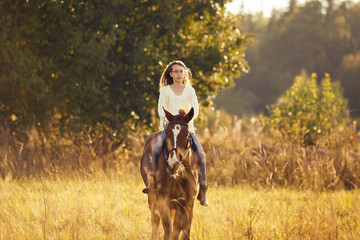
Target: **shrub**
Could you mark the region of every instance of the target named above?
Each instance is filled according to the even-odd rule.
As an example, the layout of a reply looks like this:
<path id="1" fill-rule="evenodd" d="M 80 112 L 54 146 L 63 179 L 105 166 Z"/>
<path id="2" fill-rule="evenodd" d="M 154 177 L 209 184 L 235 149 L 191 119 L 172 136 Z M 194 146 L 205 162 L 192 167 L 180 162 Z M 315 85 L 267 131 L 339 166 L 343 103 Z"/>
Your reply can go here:
<path id="1" fill-rule="evenodd" d="M 343 98 L 340 86 L 331 82 L 330 75 L 326 73 L 319 86 L 317 83 L 317 76 L 314 72 L 310 77 L 304 72 L 300 75 L 295 77 L 294 83 L 278 100 L 270 109 L 270 113 L 269 117 L 265 117 L 265 127 L 274 138 L 284 138 L 296 144 L 301 144 L 304 146 L 320 146 L 326 144 L 326 139 L 332 131 L 343 131 L 349 122 L 347 106 L 347 101 Z"/>

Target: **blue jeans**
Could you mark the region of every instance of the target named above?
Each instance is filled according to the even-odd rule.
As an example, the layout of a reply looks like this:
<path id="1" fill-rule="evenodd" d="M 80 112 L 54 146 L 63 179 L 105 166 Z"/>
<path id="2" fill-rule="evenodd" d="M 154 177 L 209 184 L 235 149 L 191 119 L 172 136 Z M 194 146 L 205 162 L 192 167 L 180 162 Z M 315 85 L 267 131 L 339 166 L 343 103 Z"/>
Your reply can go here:
<path id="1" fill-rule="evenodd" d="M 205 185 L 207 184 L 206 177 L 206 156 L 204 151 L 199 141 L 195 135 L 194 133 L 190 133 L 191 139 L 192 139 L 191 144 L 192 142 L 191 147 L 194 151 L 196 154 L 198 158 L 200 169 L 200 175 L 199 179 L 200 185 Z M 158 160 L 160 153 L 166 142 L 166 135 L 165 131 L 162 131 L 159 136 L 158 136 L 152 149 L 151 155 L 153 160 L 153 161 L 150 162 L 150 172 L 151 176 L 155 176 L 156 171 L 158 163 Z"/>

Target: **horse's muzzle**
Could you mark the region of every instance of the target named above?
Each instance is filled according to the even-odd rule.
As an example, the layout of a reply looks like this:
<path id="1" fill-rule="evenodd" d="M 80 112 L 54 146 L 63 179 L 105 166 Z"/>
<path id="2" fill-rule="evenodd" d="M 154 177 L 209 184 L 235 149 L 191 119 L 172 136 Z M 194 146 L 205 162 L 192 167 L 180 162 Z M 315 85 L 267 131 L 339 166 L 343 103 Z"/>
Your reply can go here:
<path id="1" fill-rule="evenodd" d="M 181 163 L 177 162 L 175 163 L 170 167 L 167 163 L 167 170 L 168 170 L 170 174 L 175 174 L 177 171 L 180 165 L 180 164 Z"/>

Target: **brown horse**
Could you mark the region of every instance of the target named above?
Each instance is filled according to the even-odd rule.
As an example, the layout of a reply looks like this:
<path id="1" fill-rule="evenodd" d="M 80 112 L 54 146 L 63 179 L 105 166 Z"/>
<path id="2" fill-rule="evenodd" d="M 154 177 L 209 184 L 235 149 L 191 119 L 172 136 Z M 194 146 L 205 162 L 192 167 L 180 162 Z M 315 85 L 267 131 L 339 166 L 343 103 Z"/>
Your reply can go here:
<path id="1" fill-rule="evenodd" d="M 184 110 L 179 110 L 179 115 L 173 115 L 164 109 L 166 117 L 169 122 L 165 130 L 166 136 L 166 144 L 159 157 L 157 170 L 154 177 L 150 176 L 151 149 L 154 144 L 156 139 L 160 132 L 153 133 L 145 142 L 143 153 L 141 160 L 141 172 L 145 185 L 149 187 L 148 202 L 151 213 L 152 231 L 152 239 L 156 239 L 159 225 L 161 220 L 164 230 L 164 239 L 179 239 L 181 234 L 181 239 L 190 239 L 190 231 L 193 215 L 194 200 L 198 189 L 198 170 L 199 166 L 197 158 L 191 147 L 191 140 L 188 126 L 188 122 L 193 118 L 194 113 L 194 109 L 192 108 L 186 115 Z"/>

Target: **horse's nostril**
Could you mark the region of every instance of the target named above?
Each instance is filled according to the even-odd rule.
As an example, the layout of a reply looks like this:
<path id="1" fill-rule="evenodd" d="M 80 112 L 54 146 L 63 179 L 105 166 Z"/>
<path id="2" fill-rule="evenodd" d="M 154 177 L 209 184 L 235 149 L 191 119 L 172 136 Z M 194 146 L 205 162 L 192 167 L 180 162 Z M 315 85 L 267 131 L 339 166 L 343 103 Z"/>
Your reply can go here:
<path id="1" fill-rule="evenodd" d="M 171 170 L 172 173 L 175 173 L 179 167 L 179 165 L 180 165 L 177 161 L 173 166 Z"/>

